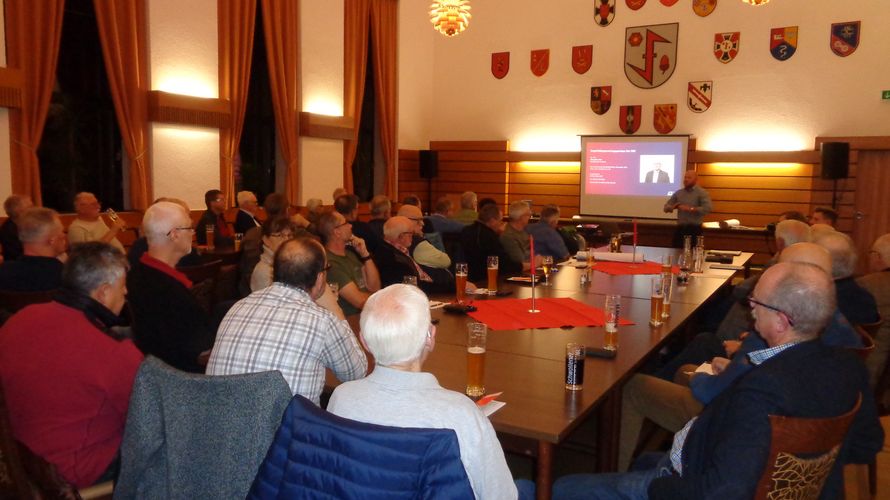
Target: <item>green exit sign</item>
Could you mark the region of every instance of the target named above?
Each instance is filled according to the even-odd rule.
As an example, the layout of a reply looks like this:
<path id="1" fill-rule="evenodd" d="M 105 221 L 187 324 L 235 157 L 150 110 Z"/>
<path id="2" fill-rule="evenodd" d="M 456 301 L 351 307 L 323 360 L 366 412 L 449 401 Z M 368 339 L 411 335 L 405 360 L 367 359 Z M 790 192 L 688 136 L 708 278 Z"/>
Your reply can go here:
<path id="1" fill-rule="evenodd" d="M 884 90 L 882 93 L 882 98 L 883 100 L 887 100 L 890 99 L 890 90 Z"/>

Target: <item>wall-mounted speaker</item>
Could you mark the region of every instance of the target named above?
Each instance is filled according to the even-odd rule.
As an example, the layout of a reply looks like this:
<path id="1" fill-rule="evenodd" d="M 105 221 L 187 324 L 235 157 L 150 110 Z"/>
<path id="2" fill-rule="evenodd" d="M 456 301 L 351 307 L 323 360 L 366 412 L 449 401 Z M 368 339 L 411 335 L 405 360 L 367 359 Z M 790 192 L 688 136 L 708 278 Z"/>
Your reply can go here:
<path id="1" fill-rule="evenodd" d="M 439 164 L 438 157 L 438 151 L 428 150 L 421 150 L 419 153 L 419 165 L 420 177 L 424 179 L 432 179 L 438 177 L 438 168 Z"/>
<path id="2" fill-rule="evenodd" d="M 847 178 L 849 174 L 849 152 L 850 150 L 849 143 L 841 142 L 824 142 L 821 146 L 821 175 L 823 179 L 840 179 Z"/>

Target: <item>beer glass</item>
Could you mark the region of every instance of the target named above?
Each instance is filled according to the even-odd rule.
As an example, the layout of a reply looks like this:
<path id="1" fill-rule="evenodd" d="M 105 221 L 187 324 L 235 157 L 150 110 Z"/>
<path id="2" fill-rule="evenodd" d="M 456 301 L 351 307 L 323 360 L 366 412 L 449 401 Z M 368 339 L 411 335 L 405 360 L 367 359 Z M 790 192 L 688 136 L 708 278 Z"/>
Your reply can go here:
<path id="1" fill-rule="evenodd" d="M 467 349 L 467 376 L 466 395 L 475 400 L 477 400 L 485 394 L 484 377 L 484 372 L 487 332 L 487 328 L 485 324 L 477 322 L 469 322 L 468 326 Z"/>
<path id="2" fill-rule="evenodd" d="M 205 226 L 206 244 L 208 250 L 213 250 L 215 245 L 215 226 L 212 224 L 208 224 Z"/>
<path id="3" fill-rule="evenodd" d="M 584 372 L 585 350 L 583 344 L 573 343 L 566 344 L 565 369 L 565 389 L 573 391 L 581 390 L 583 388 Z"/>
<path id="4" fill-rule="evenodd" d="M 418 286 L 417 276 L 411 275 L 407 275 L 403 276 L 403 284 L 413 285 L 414 286 Z"/>
<path id="5" fill-rule="evenodd" d="M 652 326 L 658 326 L 662 325 L 663 301 L 664 297 L 663 282 L 663 277 L 660 275 L 651 279 L 650 310 L 650 319 L 649 324 Z"/>
<path id="6" fill-rule="evenodd" d="M 672 255 L 666 255 L 662 257 L 662 266 L 661 270 L 662 274 L 668 273 L 672 273 L 672 269 L 673 257 Z"/>
<path id="7" fill-rule="evenodd" d="M 497 291 L 497 287 L 498 273 L 499 263 L 498 256 L 488 256 L 487 259 L 488 295 L 495 295 Z"/>
<path id="8" fill-rule="evenodd" d="M 673 273 L 662 273 L 663 283 L 663 295 L 662 314 L 662 318 L 666 318 L 670 317 L 671 311 L 671 305 L 673 289 Z"/>
<path id="9" fill-rule="evenodd" d="M 457 302 L 461 304 L 465 302 L 466 285 L 468 272 L 468 267 L 467 263 L 455 263 L 455 270 L 456 298 Z"/>
<path id="10" fill-rule="evenodd" d="M 617 350 L 618 346 L 617 337 L 618 326 L 620 314 L 620 295 L 614 294 L 606 296 L 604 308 L 605 316 L 605 337 L 604 348 L 608 350 Z"/>
<path id="11" fill-rule="evenodd" d="M 242 233 L 235 233 L 234 236 L 234 249 L 236 252 L 240 251 L 243 239 L 244 234 Z"/>
<path id="12" fill-rule="evenodd" d="M 552 271 L 553 265 L 554 264 L 552 256 L 543 256 L 542 263 L 542 267 L 544 274 L 545 280 L 544 284 L 549 287 L 550 283 L 549 278 Z"/>

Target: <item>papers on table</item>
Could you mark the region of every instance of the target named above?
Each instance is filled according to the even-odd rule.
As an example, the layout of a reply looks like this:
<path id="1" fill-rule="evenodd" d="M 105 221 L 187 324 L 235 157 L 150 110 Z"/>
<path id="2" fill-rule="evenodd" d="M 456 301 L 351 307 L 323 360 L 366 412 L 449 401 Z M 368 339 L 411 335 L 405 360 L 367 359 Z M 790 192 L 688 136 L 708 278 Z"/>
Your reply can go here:
<path id="1" fill-rule="evenodd" d="M 715 375 L 711 363 L 702 363 L 695 371 L 695 373 L 704 373 L 710 375 Z"/>
<path id="2" fill-rule="evenodd" d="M 492 401 L 487 404 L 480 406 L 481 411 L 482 410 L 486 417 L 490 417 L 494 413 L 506 405 L 506 403 L 498 401 Z"/>
<path id="3" fill-rule="evenodd" d="M 627 262 L 645 262 L 645 255 L 640 250 L 636 254 L 628 253 L 595 252 L 594 253 L 594 258 L 598 261 Z"/>

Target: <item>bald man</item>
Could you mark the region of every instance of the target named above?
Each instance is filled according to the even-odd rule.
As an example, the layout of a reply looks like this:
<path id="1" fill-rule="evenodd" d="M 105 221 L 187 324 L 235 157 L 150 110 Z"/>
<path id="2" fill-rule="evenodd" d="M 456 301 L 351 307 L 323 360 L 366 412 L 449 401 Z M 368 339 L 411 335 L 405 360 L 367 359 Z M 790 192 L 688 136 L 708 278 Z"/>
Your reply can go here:
<path id="1" fill-rule="evenodd" d="M 438 269 L 419 264 L 411 255 L 409 249 L 412 243 L 417 225 L 413 220 L 403 216 L 394 216 L 387 220 L 384 226 L 384 240 L 373 257 L 380 274 L 381 283 L 383 287 L 397 283 L 402 283 L 407 275 L 416 277 L 419 287 L 427 293 L 454 293 L 454 277 L 447 269 Z"/>
<path id="2" fill-rule="evenodd" d="M 879 312 L 884 320 L 880 328 L 875 335 L 875 349 L 866 361 L 872 383 L 877 383 L 878 378 L 890 352 L 890 233 L 877 237 L 869 252 L 869 269 L 870 273 L 857 279 L 857 283 L 870 292 L 876 301 Z"/>
<path id="3" fill-rule="evenodd" d="M 662 209 L 666 214 L 677 210 L 677 220 L 678 224 L 673 243 L 675 248 L 682 248 L 684 236 L 689 235 L 694 237 L 702 234 L 702 223 L 703 217 L 711 212 L 712 208 L 711 200 L 708 192 L 698 185 L 697 173 L 693 170 L 687 170 L 684 176 L 684 187 L 673 193 Z"/>
<path id="4" fill-rule="evenodd" d="M 818 233 L 813 238 L 814 243 L 826 249 L 831 256 L 833 277 L 838 296 L 838 306 L 840 310 L 849 321 L 855 324 L 868 324 L 880 321 L 880 317 L 874 297 L 868 291 L 857 284 L 853 277 L 857 265 L 858 257 L 855 245 L 850 237 L 843 233 L 835 231 Z"/>
<path id="5" fill-rule="evenodd" d="M 433 268 L 448 269 L 451 264 L 451 260 L 447 253 L 438 249 L 428 240 L 424 236 L 424 218 L 420 208 L 417 206 L 405 204 L 399 210 L 397 215 L 405 217 L 412 221 L 414 234 L 409 250 L 410 254 L 419 264 Z"/>

